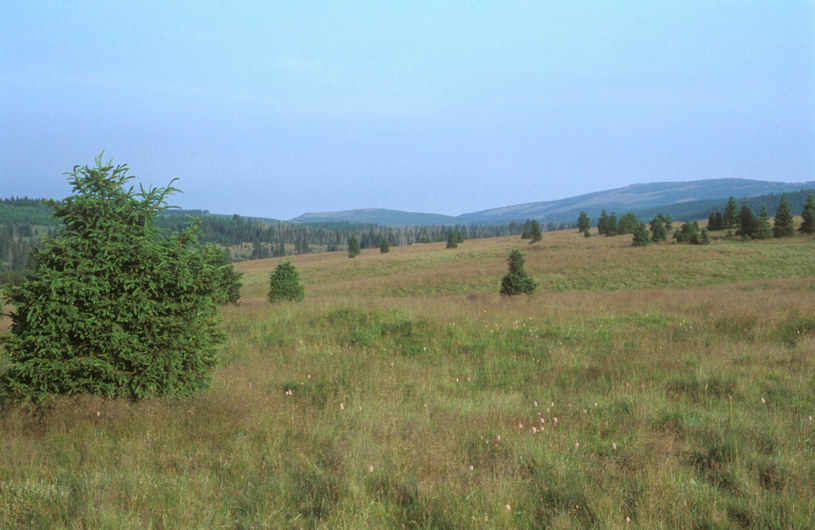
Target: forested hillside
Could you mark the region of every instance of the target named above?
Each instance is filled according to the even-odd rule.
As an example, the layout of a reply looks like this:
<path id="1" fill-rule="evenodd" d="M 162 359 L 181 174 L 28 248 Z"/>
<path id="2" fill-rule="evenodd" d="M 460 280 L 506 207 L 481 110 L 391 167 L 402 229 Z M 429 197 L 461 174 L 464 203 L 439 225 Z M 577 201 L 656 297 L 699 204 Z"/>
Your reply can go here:
<path id="1" fill-rule="evenodd" d="M 351 236 L 356 236 L 361 249 L 380 247 L 383 239 L 387 238 L 389 246 L 396 246 L 445 241 L 451 232 L 459 236 L 462 240 L 513 235 L 520 235 L 523 230 L 522 219 L 506 224 L 478 224 L 390 226 L 343 222 L 318 222 L 300 223 L 271 219 L 213 214 L 206 210 L 175 210 L 167 210 L 158 220 L 159 227 L 178 231 L 191 222 L 200 222 L 200 240 L 205 243 L 214 243 L 228 249 L 232 260 L 237 261 L 319 252 L 345 250 Z M 0 281 L 18 281 L 27 263 L 30 250 L 40 238 L 56 233 L 57 225 L 46 199 L 12 198 L 0 199 Z M 712 199 L 632 211 L 638 219 L 650 219 L 661 213 L 668 213 L 677 221 L 707 219 L 711 212 L 723 210 L 727 201 L 723 199 Z M 776 212 L 781 194 L 771 194 L 747 198 L 735 197 L 740 206 L 743 200 L 757 213 L 766 205 L 768 212 Z M 787 193 L 790 208 L 794 215 L 800 214 L 809 190 Z M 575 227 L 579 211 L 575 212 L 571 223 L 547 222 L 540 227 L 545 231 Z"/>
<path id="2" fill-rule="evenodd" d="M 379 247 L 386 237 L 390 246 L 395 246 L 445 241 L 451 231 L 463 240 L 521 234 L 521 226 L 517 224 L 488 226 L 466 225 L 445 226 L 441 225 L 388 227 L 372 224 L 336 223 L 313 223 L 303 224 L 267 219 L 212 214 L 205 210 L 176 210 L 166 211 L 158 220 L 157 226 L 176 232 L 194 221 L 200 223 L 200 240 L 204 243 L 215 243 L 229 250 L 231 259 L 236 261 L 315 252 L 345 250 L 350 236 L 355 235 L 362 249 Z M 27 264 L 30 250 L 42 237 L 55 234 L 58 227 L 46 199 L 11 198 L 0 201 L 0 281 L 19 281 Z M 558 229 L 560 225 L 551 225 L 548 230 Z"/>

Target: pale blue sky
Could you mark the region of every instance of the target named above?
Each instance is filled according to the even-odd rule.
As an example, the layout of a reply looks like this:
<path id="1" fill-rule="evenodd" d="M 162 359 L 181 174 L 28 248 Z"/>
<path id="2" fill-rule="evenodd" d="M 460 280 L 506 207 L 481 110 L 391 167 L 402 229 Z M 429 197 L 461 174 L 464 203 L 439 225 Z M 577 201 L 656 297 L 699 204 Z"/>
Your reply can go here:
<path id="1" fill-rule="evenodd" d="M 642 182 L 737 177 L 795 182 L 815 179 L 815 2 L 728 1 L 670 2 L 241 2 L 239 8 L 227 2 L 52 2 L 0 0 L 0 195 L 65 197 L 70 191 L 62 174 L 77 164 L 90 164 L 100 151 L 131 168 L 138 181 L 161 186 L 179 176 L 174 204 L 218 212 L 289 219 L 304 212 L 378 207 L 452 215 L 526 202 L 550 200 Z"/>

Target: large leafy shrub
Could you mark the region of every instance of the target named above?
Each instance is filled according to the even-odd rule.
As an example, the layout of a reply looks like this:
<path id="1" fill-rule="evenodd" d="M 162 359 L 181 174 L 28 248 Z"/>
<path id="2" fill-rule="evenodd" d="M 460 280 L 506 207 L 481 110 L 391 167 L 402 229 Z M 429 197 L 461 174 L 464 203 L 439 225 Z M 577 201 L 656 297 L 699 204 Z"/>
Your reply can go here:
<path id="1" fill-rule="evenodd" d="M 209 370 L 216 361 L 216 346 L 222 339 L 216 316 L 218 304 L 226 301 L 212 251 L 197 243 L 197 224 L 169 234 L 157 229 L 154 223 L 159 212 L 167 207 L 165 198 L 176 188 L 126 189 L 128 166 L 102 162 L 101 155 L 96 160 L 96 167 L 75 166 L 68 178 L 75 194 L 52 205 L 63 226 L 55 237 L 46 239 L 43 250 L 33 250 L 33 272 L 24 284 L 6 288 L 5 299 L 13 305 L 11 332 L 1 337 L 9 363 L 2 382 L 13 399 L 37 402 L 52 394 L 90 393 L 110 397 L 142 398 L 147 396 L 188 394 L 209 384 Z"/>

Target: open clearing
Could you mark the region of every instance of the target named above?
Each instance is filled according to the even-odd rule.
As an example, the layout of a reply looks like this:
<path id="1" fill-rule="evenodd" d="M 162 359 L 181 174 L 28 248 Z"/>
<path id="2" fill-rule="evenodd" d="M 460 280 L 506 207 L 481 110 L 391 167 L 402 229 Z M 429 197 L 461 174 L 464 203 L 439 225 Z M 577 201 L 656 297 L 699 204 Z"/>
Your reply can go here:
<path id="1" fill-rule="evenodd" d="M 548 233 L 535 245 L 514 237 L 467 241 L 454 250 L 442 243 L 393 248 L 387 255 L 369 249 L 353 260 L 341 253 L 292 256 L 307 293 L 302 304 L 267 305 L 264 295 L 277 258 L 236 264 L 245 273 L 242 304 L 221 311 L 227 338 L 211 389 L 190 400 L 147 400 L 136 404 L 85 397 L 59 399 L 39 415 L 12 408 L 0 414 L 0 527 L 326 527 L 529 528 L 540 527 L 815 527 L 815 244 L 811 238 L 746 242 L 716 239 L 709 247 L 663 244 L 633 249 L 630 236 L 588 238 L 569 231 Z M 526 270 L 540 283 L 536 295 L 507 298 L 497 293 L 511 248 L 526 252 Z"/>

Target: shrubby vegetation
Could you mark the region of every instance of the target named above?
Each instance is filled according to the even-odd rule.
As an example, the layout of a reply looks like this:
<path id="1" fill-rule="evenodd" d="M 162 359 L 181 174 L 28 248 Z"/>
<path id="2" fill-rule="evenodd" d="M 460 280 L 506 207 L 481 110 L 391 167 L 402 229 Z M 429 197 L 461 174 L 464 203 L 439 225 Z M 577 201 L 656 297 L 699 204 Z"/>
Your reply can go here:
<path id="1" fill-rule="evenodd" d="M 289 301 L 298 302 L 302 301 L 305 295 L 304 287 L 300 283 L 298 270 L 288 261 L 279 263 L 270 275 L 270 284 L 267 296 L 267 300 L 271 303 L 275 303 Z"/>
<path id="2" fill-rule="evenodd" d="M 84 393 L 135 399 L 160 395 L 185 395 L 207 386 L 221 336 L 216 317 L 217 304 L 237 300 L 232 290 L 238 277 L 225 271 L 232 266 L 223 264 L 223 256 L 217 249 L 198 244 L 196 224 L 169 235 L 156 227 L 155 221 L 174 188 L 125 189 L 130 179 L 127 166 L 103 163 L 100 154 L 94 167 L 76 166 L 68 178 L 75 194 L 51 205 L 62 229 L 44 240 L 44 248 L 32 251 L 33 271 L 25 283 L 5 288 L 6 301 L 12 305 L 11 332 L 0 337 L 9 363 L 1 381 L 7 392 L 15 400 L 39 402 L 51 395 Z"/>
<path id="3" fill-rule="evenodd" d="M 530 275 L 524 270 L 525 256 L 519 249 L 513 249 L 508 258 L 508 271 L 501 281 L 500 293 L 504 295 L 531 294 L 535 291 L 537 285 Z"/>

